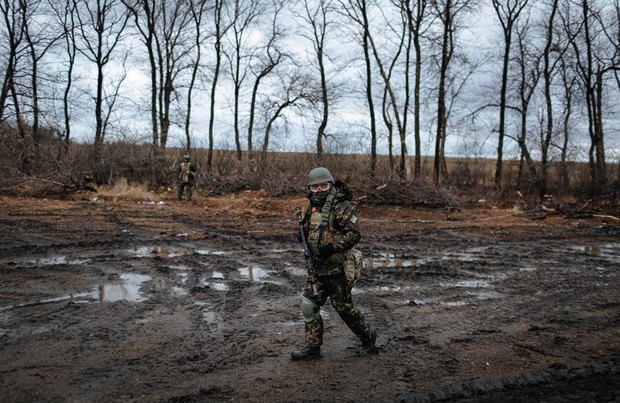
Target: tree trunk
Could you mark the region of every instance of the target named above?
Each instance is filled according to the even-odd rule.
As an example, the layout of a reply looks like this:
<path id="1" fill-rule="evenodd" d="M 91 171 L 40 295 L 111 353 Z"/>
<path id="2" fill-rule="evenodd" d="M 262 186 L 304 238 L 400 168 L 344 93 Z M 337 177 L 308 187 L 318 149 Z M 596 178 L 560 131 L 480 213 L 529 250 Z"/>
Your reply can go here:
<path id="1" fill-rule="evenodd" d="M 369 50 L 369 24 L 367 16 L 366 2 L 361 0 L 363 21 L 363 27 L 364 31 L 363 36 L 363 47 L 366 70 L 366 91 L 367 101 L 369 109 L 371 138 L 371 165 L 370 170 L 371 178 L 375 178 L 376 174 L 377 158 L 377 140 L 376 119 L 372 89 L 372 75 L 371 58 Z"/>
<path id="2" fill-rule="evenodd" d="M 329 115 L 329 105 L 327 85 L 325 68 L 324 63 L 323 56 L 322 43 L 319 48 L 317 56 L 319 65 L 321 82 L 321 98 L 323 109 L 322 121 L 319 126 L 317 135 L 316 144 L 317 154 L 320 160 L 323 153 L 323 139 L 325 136 L 325 130 L 327 126 Z"/>
<path id="3" fill-rule="evenodd" d="M 414 179 L 419 181 L 421 178 L 421 128 L 420 117 L 421 97 L 420 93 L 421 85 L 422 54 L 420 40 L 420 27 L 422 20 L 424 11 L 422 7 L 423 1 L 418 0 L 418 16 L 413 33 L 414 46 L 416 59 L 415 64 L 414 102 L 414 140 L 415 152 Z"/>
<path id="4" fill-rule="evenodd" d="M 215 4 L 214 15 L 216 32 L 215 37 L 215 55 L 216 61 L 212 84 L 211 88 L 210 103 L 209 132 L 209 139 L 207 163 L 207 172 L 211 173 L 213 157 L 214 141 L 214 121 L 217 83 L 219 76 L 221 65 L 221 40 L 223 35 L 221 26 L 222 22 L 222 18 L 221 16 L 223 4 L 223 0 L 215 0 Z"/>
<path id="5" fill-rule="evenodd" d="M 433 178 L 435 186 L 439 186 L 440 182 L 441 161 L 442 157 L 442 139 L 445 132 L 446 120 L 445 90 L 446 84 L 446 79 L 449 60 L 449 51 L 450 31 L 452 28 L 452 20 L 451 0 L 447 0 L 444 11 L 444 17 L 443 21 L 444 25 L 442 44 L 442 51 L 439 82 L 437 104 L 437 120 L 435 150 Z"/>

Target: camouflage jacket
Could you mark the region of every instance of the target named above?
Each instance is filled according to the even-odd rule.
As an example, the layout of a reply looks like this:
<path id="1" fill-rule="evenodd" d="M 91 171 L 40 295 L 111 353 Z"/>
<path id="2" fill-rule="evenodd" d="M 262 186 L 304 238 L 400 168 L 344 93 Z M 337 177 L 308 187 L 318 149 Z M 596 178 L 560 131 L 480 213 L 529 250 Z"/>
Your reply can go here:
<path id="1" fill-rule="evenodd" d="M 304 227 L 309 248 L 316 257 L 314 261 L 314 269 L 317 276 L 335 275 L 343 273 L 344 253 L 357 244 L 361 238 L 356 208 L 351 204 L 352 194 L 344 183 L 337 181 L 330 191 L 330 195 L 322 205 L 313 205 L 312 200 L 308 206 L 304 220 Z M 317 256 L 319 247 L 330 243 L 334 245 L 334 254 L 325 260 Z M 322 231 L 320 227 L 321 221 L 325 219 L 328 223 Z"/>

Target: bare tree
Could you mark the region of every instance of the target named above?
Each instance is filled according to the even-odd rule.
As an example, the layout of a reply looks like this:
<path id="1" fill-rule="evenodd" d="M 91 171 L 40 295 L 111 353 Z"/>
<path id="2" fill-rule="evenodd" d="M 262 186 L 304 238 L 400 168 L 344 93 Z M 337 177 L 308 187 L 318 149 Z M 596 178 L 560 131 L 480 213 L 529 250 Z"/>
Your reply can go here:
<path id="1" fill-rule="evenodd" d="M 8 97 L 12 100 L 12 108 L 20 136 L 24 142 L 20 152 L 21 169 L 30 170 L 30 160 L 36 157 L 40 132 L 41 108 L 41 87 L 40 89 L 42 59 L 54 44 L 62 35 L 52 28 L 50 20 L 46 15 L 45 4 L 42 0 L 24 1 L 9 1 L 5 0 L 0 5 L 4 19 L 6 37 L 7 63 L 2 92 L 0 96 L 0 121 L 5 115 Z"/>
<path id="2" fill-rule="evenodd" d="M 183 0 L 160 1 L 152 0 L 136 0 L 132 2 L 124 0 L 125 4 L 131 12 L 135 20 L 135 24 L 147 49 L 150 64 L 151 76 L 151 113 L 153 121 L 153 146 L 158 154 L 166 148 L 171 124 L 173 119 L 171 110 L 173 102 L 178 99 L 175 88 L 179 85 L 180 75 L 195 64 L 190 56 L 197 45 L 195 19 L 192 9 L 194 3 Z"/>
<path id="3" fill-rule="evenodd" d="M 440 177 L 440 168 L 442 164 L 441 146 L 442 142 L 442 138 L 445 134 L 446 122 L 446 78 L 448 70 L 448 66 L 451 60 L 454 48 L 453 33 L 453 4 L 452 0 L 446 0 L 445 3 L 437 2 L 434 5 L 443 26 L 441 59 L 439 69 L 439 82 L 437 102 L 437 123 L 435 145 L 435 150 L 433 176 L 435 185 L 439 185 Z"/>
<path id="4" fill-rule="evenodd" d="M 330 14 L 332 7 L 333 0 L 327 0 L 319 1 L 314 8 L 311 0 L 300 0 L 303 8 L 302 14 L 298 15 L 306 24 L 306 30 L 300 34 L 312 42 L 313 50 L 313 55 L 316 59 L 317 67 L 320 77 L 322 115 L 316 138 L 316 151 L 319 158 L 321 158 L 323 153 L 323 141 L 326 135 L 326 129 L 329 119 L 330 97 L 328 86 L 326 59 L 326 46 L 327 34 L 333 24 Z"/>
<path id="5" fill-rule="evenodd" d="M 406 13 L 409 29 L 413 38 L 413 43 L 415 51 L 415 69 L 414 92 L 414 107 L 413 111 L 414 117 L 414 140 L 415 150 L 414 179 L 418 180 L 421 176 L 421 131 L 420 115 L 421 101 L 421 84 L 422 56 L 421 39 L 425 29 L 423 24 L 427 16 L 427 0 L 413 0 L 413 8 L 410 0 L 405 0 L 400 2 L 404 5 L 404 9 Z"/>
<path id="6" fill-rule="evenodd" d="M 214 27 L 215 31 L 214 35 L 215 39 L 214 43 L 215 57 L 215 65 L 211 85 L 209 111 L 210 111 L 209 120 L 209 140 L 207 162 L 207 170 L 210 174 L 212 167 L 214 140 L 214 128 L 215 114 L 216 92 L 220 73 L 222 58 L 222 39 L 231 25 L 226 25 L 222 15 L 224 4 L 224 0 L 215 0 L 213 9 Z"/>
<path id="7" fill-rule="evenodd" d="M 26 18 L 25 29 L 25 41 L 28 51 L 30 62 L 29 79 L 30 77 L 30 105 L 32 117 L 32 125 L 31 127 L 33 139 L 37 142 L 39 137 L 41 110 L 39 85 L 40 77 L 40 65 L 43 58 L 51 48 L 63 35 L 62 31 L 58 33 L 57 27 L 52 25 L 42 9 L 46 5 L 40 0 L 35 1 L 23 2 L 24 14 Z"/>
<path id="8" fill-rule="evenodd" d="M 407 53 L 410 51 L 411 39 L 410 31 L 407 25 L 406 16 L 400 9 L 398 14 L 400 18 L 399 24 L 385 24 L 390 28 L 397 32 L 397 44 L 395 48 L 389 56 L 389 63 L 387 67 L 380 53 L 379 45 L 375 41 L 373 35 L 369 34 L 368 39 L 378 68 L 385 87 L 384 90 L 384 100 L 383 104 L 385 108 L 383 112 L 384 120 L 391 132 L 393 124 L 391 118 L 395 120 L 400 140 L 400 154 L 399 175 L 402 179 L 406 179 L 407 173 L 407 151 L 406 142 L 407 106 L 409 103 L 410 94 L 409 85 L 409 55 L 406 55 L 404 79 L 405 84 L 403 91 L 403 106 L 401 111 L 396 93 L 398 80 L 393 77 L 394 69 L 404 48 Z M 388 109 L 392 109 L 392 115 L 390 115 Z"/>
<path id="9" fill-rule="evenodd" d="M 157 107 L 158 103 L 157 88 L 158 88 L 157 65 L 155 29 L 157 12 L 150 1 L 146 0 L 136 0 L 132 1 L 128 0 L 122 0 L 125 5 L 133 15 L 136 22 L 136 27 L 142 36 L 142 40 L 148 53 L 148 58 L 150 67 L 151 101 L 151 115 L 152 145 L 154 149 L 159 148 L 160 141 L 159 130 L 159 125 Z"/>
<path id="10" fill-rule="evenodd" d="M 516 62 L 518 94 L 519 104 L 518 110 L 520 117 L 520 131 L 516 141 L 519 146 L 521 153 L 517 178 L 517 182 L 519 189 L 523 190 L 524 184 L 524 170 L 526 166 L 532 179 L 538 181 L 538 173 L 535 165 L 530 153 L 527 145 L 528 123 L 528 116 L 530 105 L 535 94 L 541 75 L 541 66 L 542 52 L 535 48 L 531 50 L 533 39 L 530 34 L 529 19 L 521 24 L 517 24 L 516 28 L 517 42 L 516 41 L 517 51 Z"/>
<path id="11" fill-rule="evenodd" d="M 266 169 L 267 153 L 269 145 L 271 132 L 277 120 L 285 117 L 284 113 L 286 109 L 297 105 L 310 99 L 312 91 L 307 91 L 310 86 L 308 78 L 302 75 L 295 73 L 291 76 L 285 75 L 280 75 L 277 81 L 281 90 L 276 91 L 265 100 L 265 106 L 266 124 L 261 153 L 261 169 Z"/>
<path id="12" fill-rule="evenodd" d="M 574 73 L 574 69 L 570 68 L 563 57 L 560 66 L 560 73 L 562 81 L 562 86 L 564 90 L 563 104 L 562 135 L 563 133 L 562 143 L 560 147 L 561 154 L 560 167 L 560 193 L 564 195 L 568 194 L 570 184 L 568 168 L 568 150 L 571 127 L 571 122 L 573 111 L 574 97 L 574 93 L 577 86 L 577 77 Z"/>
<path id="13" fill-rule="evenodd" d="M 274 2 L 274 7 L 271 26 L 271 32 L 266 43 L 255 58 L 257 61 L 256 65 L 250 66 L 254 73 L 255 77 L 250 103 L 247 141 L 248 153 L 249 159 L 253 159 L 253 134 L 257 99 L 259 88 L 261 81 L 269 75 L 284 59 L 290 57 L 282 52 L 278 44 L 279 39 L 282 35 L 281 28 L 279 28 L 278 17 L 284 6 L 284 2 L 279 0 Z M 268 132 L 266 135 L 268 139 Z"/>
<path id="14" fill-rule="evenodd" d="M 438 18 L 441 22 L 442 31 L 441 36 L 441 52 L 439 58 L 438 67 L 439 75 L 437 93 L 437 109 L 436 128 L 435 149 L 433 169 L 433 180 L 436 186 L 440 184 L 441 168 L 446 165 L 443 160 L 442 149 L 443 140 L 446 134 L 447 120 L 446 113 L 446 94 L 448 70 L 454 53 L 455 41 L 455 24 L 454 20 L 458 11 L 462 6 L 458 0 L 433 0 L 433 7 Z"/>
<path id="15" fill-rule="evenodd" d="M 71 114 L 72 106 L 70 102 L 74 76 L 74 70 L 76 63 L 77 47 L 75 33 L 76 26 L 75 17 L 75 9 L 76 5 L 73 0 L 66 0 L 60 4 L 54 0 L 48 0 L 50 6 L 62 30 L 64 42 L 64 51 L 67 61 L 66 80 L 64 85 L 62 101 L 63 107 L 64 127 L 63 131 L 65 147 L 68 147 L 71 136 Z"/>
<path id="16" fill-rule="evenodd" d="M 0 96 L 0 122 L 6 121 L 9 107 L 9 98 L 12 102 L 12 107 L 15 120 L 21 137 L 25 138 L 26 132 L 18 97 L 16 78 L 18 71 L 18 61 L 23 57 L 23 49 L 22 45 L 24 40 L 26 19 L 21 6 L 21 0 L 4 0 L 0 2 L 0 9 L 4 21 L 5 37 L 5 48 L 6 66 Z"/>
<path id="17" fill-rule="evenodd" d="M 187 107 L 185 121 L 186 148 L 188 152 L 191 148 L 190 126 L 192 107 L 193 93 L 201 61 L 202 54 L 201 51 L 205 38 L 203 38 L 202 30 L 203 18 L 206 13 L 206 9 L 208 0 L 189 0 L 188 6 L 195 30 L 194 58 L 191 63 L 191 76 L 187 92 Z"/>
<path id="18" fill-rule="evenodd" d="M 365 79 L 366 99 L 369 110 L 371 143 L 371 165 L 370 169 L 372 178 L 376 176 L 377 153 L 377 136 L 376 119 L 372 87 L 372 68 L 370 50 L 370 28 L 368 4 L 367 0 L 350 0 L 344 1 L 340 0 L 341 9 L 346 16 L 357 25 L 364 55 L 365 69 L 366 74 Z"/>
<path id="19" fill-rule="evenodd" d="M 251 28 L 256 22 L 262 11 L 257 0 L 234 0 L 229 10 L 231 25 L 231 47 L 223 51 L 229 62 L 231 75 L 234 88 L 233 95 L 233 116 L 234 136 L 238 160 L 242 160 L 242 153 L 240 137 L 240 102 L 241 90 L 249 69 L 252 50 L 247 43 L 247 37 Z"/>
<path id="20" fill-rule="evenodd" d="M 547 191 L 548 173 L 548 155 L 554 128 L 553 103 L 552 99 L 551 86 L 556 66 L 560 59 L 557 53 L 559 49 L 557 44 L 554 39 L 554 30 L 555 18 L 558 6 L 558 0 L 552 0 L 550 12 L 546 28 L 545 43 L 545 47 L 543 51 L 543 70 L 542 70 L 544 89 L 544 93 L 546 108 L 546 130 L 541 131 L 541 167 L 539 197 L 542 202 Z M 556 58 L 551 61 L 552 52 L 556 52 Z"/>
<path id="21" fill-rule="evenodd" d="M 589 153 L 590 174 L 592 183 L 592 195 L 597 196 L 603 194 L 607 184 L 605 156 L 604 105 L 604 96 L 607 83 L 607 75 L 611 74 L 615 79 L 615 85 L 619 88 L 618 72 L 620 68 L 620 38 L 618 34 L 618 27 L 620 23 L 620 8 L 617 0 L 613 4 L 607 3 L 608 13 L 601 7 L 595 9 L 595 2 L 586 0 L 579 0 L 576 4 L 577 10 L 569 7 L 563 19 L 576 59 L 576 65 L 580 83 L 585 97 L 588 117 L 588 130 L 591 142 Z M 573 22 L 574 15 L 579 15 L 579 19 Z"/>
<path id="22" fill-rule="evenodd" d="M 393 150 L 394 144 L 393 145 L 394 140 L 393 139 L 394 135 L 393 133 L 394 129 L 393 124 L 389 110 L 390 110 L 389 96 L 388 91 L 388 86 L 383 85 L 381 110 L 383 121 L 387 129 L 388 149 L 389 171 L 390 173 L 394 172 L 394 166 L 395 166 Z"/>
<path id="23" fill-rule="evenodd" d="M 74 0 L 79 32 L 79 42 L 78 51 L 96 66 L 97 73 L 96 84 L 96 90 L 94 98 L 95 104 L 95 119 L 96 123 L 94 144 L 95 148 L 94 164 L 98 162 L 100 150 L 104 140 L 106 117 L 110 115 L 110 110 L 104 111 L 106 99 L 105 88 L 105 74 L 104 69 L 109 62 L 115 49 L 124 36 L 129 16 L 120 0 L 100 0 L 93 2 L 86 0 Z M 111 96 L 115 98 L 118 94 L 118 85 Z M 108 107 L 113 106 L 114 102 L 108 102 Z"/>
<path id="24" fill-rule="evenodd" d="M 526 7 L 529 0 L 492 0 L 492 4 L 502 28 L 504 42 L 504 46 L 502 64 L 502 72 L 500 90 L 499 120 L 497 156 L 495 179 L 495 185 L 496 189 L 501 189 L 502 185 L 503 146 L 505 133 L 505 121 L 506 109 L 507 87 L 509 71 L 509 65 L 513 31 L 515 24 L 524 8 Z"/>

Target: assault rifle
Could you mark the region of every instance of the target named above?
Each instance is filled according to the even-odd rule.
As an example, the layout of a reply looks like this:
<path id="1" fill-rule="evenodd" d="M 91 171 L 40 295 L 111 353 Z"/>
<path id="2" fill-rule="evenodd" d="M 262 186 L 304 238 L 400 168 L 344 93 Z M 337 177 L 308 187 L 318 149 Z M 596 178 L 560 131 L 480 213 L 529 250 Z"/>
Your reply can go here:
<path id="1" fill-rule="evenodd" d="M 312 286 L 313 297 L 318 295 L 316 284 L 316 280 L 314 272 L 314 257 L 308 246 L 304 230 L 304 224 L 301 212 L 301 207 L 296 207 L 296 214 L 299 221 L 299 238 L 304 248 L 304 254 L 306 262 L 306 267 Z"/>

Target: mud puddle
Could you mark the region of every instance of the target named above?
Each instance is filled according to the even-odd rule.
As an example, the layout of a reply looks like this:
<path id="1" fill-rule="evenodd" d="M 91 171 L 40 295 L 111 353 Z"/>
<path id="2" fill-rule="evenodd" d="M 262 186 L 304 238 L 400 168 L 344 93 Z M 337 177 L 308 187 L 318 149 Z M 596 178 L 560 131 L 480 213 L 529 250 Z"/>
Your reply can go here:
<path id="1" fill-rule="evenodd" d="M 47 255 L 5 257 L 0 260 L 0 266 L 5 265 L 16 271 L 23 269 L 33 269 L 53 270 L 55 266 L 73 267 L 77 270 L 86 270 L 95 263 L 101 265 L 107 262 L 130 261 L 135 270 L 150 271 L 152 267 L 158 266 L 168 274 L 162 275 L 157 272 L 149 274 L 125 272 L 109 274 L 109 281 L 93 285 L 88 289 L 46 297 L 36 300 L 26 300 L 0 305 L 0 312 L 24 307 L 64 302 L 79 303 L 112 303 L 120 301 L 134 303 L 148 301 L 154 293 L 166 293 L 173 297 L 192 297 L 192 290 L 205 288 L 221 292 L 229 291 L 231 282 L 269 283 L 281 284 L 274 270 L 268 270 L 253 262 L 241 267 L 241 262 L 247 261 L 246 251 L 231 249 L 227 250 L 186 242 L 169 245 L 157 245 L 147 244 L 126 248 Z M 240 262 L 225 270 L 217 269 L 218 265 L 211 262 L 210 257 L 229 257 L 232 262 Z M 292 252 L 301 253 L 299 248 L 263 248 L 264 253 L 275 256 Z M 305 271 L 284 261 L 285 271 L 291 275 L 302 277 L 306 275 Z M 173 263 L 184 259 L 208 268 L 199 271 L 202 275 L 196 275 L 197 271 L 189 265 Z M 211 321 L 213 317 L 209 314 L 205 317 Z M 197 278 L 194 282 L 189 281 L 191 277 Z"/>

